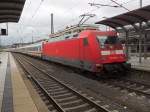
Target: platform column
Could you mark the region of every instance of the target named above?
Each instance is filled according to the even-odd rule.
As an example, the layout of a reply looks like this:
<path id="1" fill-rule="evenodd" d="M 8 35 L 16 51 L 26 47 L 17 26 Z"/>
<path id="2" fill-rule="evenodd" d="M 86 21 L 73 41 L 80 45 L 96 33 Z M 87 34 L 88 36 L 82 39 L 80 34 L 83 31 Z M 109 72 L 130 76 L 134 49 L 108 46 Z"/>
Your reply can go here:
<path id="1" fill-rule="evenodd" d="M 142 61 L 142 22 L 140 22 L 139 35 L 139 63 L 143 62 Z"/>
<path id="2" fill-rule="evenodd" d="M 128 61 L 129 58 L 129 32 L 127 31 L 125 32 L 126 38 L 125 46 L 126 48 L 126 55 Z"/>
<path id="3" fill-rule="evenodd" d="M 144 59 L 147 59 L 147 31 L 144 36 Z"/>

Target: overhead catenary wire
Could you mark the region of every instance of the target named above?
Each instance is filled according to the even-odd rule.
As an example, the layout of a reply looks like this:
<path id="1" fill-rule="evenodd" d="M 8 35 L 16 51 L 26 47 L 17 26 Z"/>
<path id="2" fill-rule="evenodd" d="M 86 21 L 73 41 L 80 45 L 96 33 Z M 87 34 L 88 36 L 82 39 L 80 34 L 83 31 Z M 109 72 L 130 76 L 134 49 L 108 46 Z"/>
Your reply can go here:
<path id="1" fill-rule="evenodd" d="M 121 3 L 123 5 L 130 3 L 134 1 L 137 1 L 135 0 L 129 0 L 129 1 Z"/>
<path id="2" fill-rule="evenodd" d="M 72 12 L 69 10 L 73 10 L 76 6 L 77 8 L 76 4 L 75 7 L 70 8 L 66 11 L 63 13 L 67 14 L 66 13 L 68 14 Z M 135 0 L 130 0 L 126 2 L 124 2 L 121 4 L 117 3 L 120 4 L 118 5 L 122 7 L 123 4 L 127 4 Z M 88 14 L 99 9 L 100 7 L 95 8 L 97 9 L 92 9 L 92 10 L 84 14 Z M 65 24 L 61 25 L 60 25 L 57 27 L 55 28 L 59 28 L 64 27 Z M 70 21 L 66 23 L 69 23 L 76 20 L 77 19 L 73 19 Z M 96 0 L 93 0 L 93 4 L 95 1 Z M 113 3 L 111 2 L 107 4 Z M 126 10 L 128 10 L 127 7 Z M 123 7 L 124 7 L 124 6 L 123 5 Z"/>
<path id="3" fill-rule="evenodd" d="M 34 18 L 35 20 L 35 16 L 37 20 L 37 17 L 36 16 L 42 4 L 42 2 L 45 0 L 40 0 L 40 5 L 38 2 L 39 5 L 38 6 L 32 15 L 29 15 L 32 17 L 28 19 L 30 20 L 25 20 L 30 22 L 26 23 L 28 24 L 32 23 L 29 21 L 33 21 Z M 78 21 L 79 17 L 75 17 L 77 18 L 71 18 L 71 20 L 62 25 L 59 26 L 59 28 L 61 28 L 68 24 L 72 22 L 75 23 L 75 21 Z M 65 15 L 71 13 L 73 12 L 69 10 L 72 10 L 77 7 L 78 4 L 81 5 L 78 3 L 76 4 L 75 5 L 64 12 Z M 20 26 L 21 24 L 22 28 L 21 32 L 23 32 L 21 33 L 25 32 L 24 28 L 23 27 L 28 27 L 28 25 L 22 25 L 25 23 L 23 22 L 25 18 L 23 17 L 21 20 L 23 21 L 20 21 Z M 120 3 L 118 4 L 128 6 L 125 4 L 128 4 L 134 1 L 140 1 L 138 0 L 128 0 L 128 1 Z M 100 12 L 98 10 L 101 8 L 95 8 L 90 10 L 89 9 L 85 9 L 88 11 L 85 13 L 90 13 L 96 11 Z M 96 0 L 92 0 L 93 3 L 97 1 Z M 32 0 L 30 0 L 30 7 L 31 5 Z M 150 1 L 148 0 L 143 0 L 145 4 L 145 1 Z M 112 4 L 112 3 L 113 2 L 109 3 Z M 118 0 L 114 0 L 116 1 Z M 35 25 L 35 22 L 34 23 Z"/>
<path id="4" fill-rule="evenodd" d="M 42 4 L 42 2 L 45 0 L 41 0 L 41 1 L 35 12 L 32 16 L 31 19 L 33 19 L 37 13 L 40 8 Z M 64 12 L 66 15 L 66 12 L 68 13 L 72 13 L 69 11 L 74 9 L 74 7 L 72 7 L 73 8 L 69 8 L 67 11 Z M 98 8 L 92 10 L 88 12 L 87 13 L 87 14 L 94 11 L 100 9 Z M 93 0 L 93 4 L 95 1 L 96 0 Z M 74 20 L 73 18 L 71 21 Z M 76 4 L 75 7 L 77 7 Z M 64 26 L 64 25 L 63 24 L 63 26 Z M 60 26 L 59 25 L 59 27 L 60 27 Z"/>
<path id="5" fill-rule="evenodd" d="M 69 10 L 64 11 L 64 15 L 65 14 L 73 13 L 70 11 L 72 10 L 78 6 L 79 6 L 79 2 L 75 3 L 77 4 L 73 3 L 74 5 L 75 6 L 68 9 Z M 59 26 L 55 28 L 61 27 L 62 26 Z M 70 0 L 72 1 L 74 0 Z M 49 12 L 48 11 L 48 13 L 49 13 Z M 52 13 L 53 13 L 53 12 L 52 11 Z M 67 17 L 67 16 L 66 15 L 66 17 Z"/>
<path id="6" fill-rule="evenodd" d="M 25 6 L 23 10 L 21 17 L 20 17 L 19 23 L 21 23 L 21 20 L 23 21 L 22 19 L 24 19 L 24 18 L 26 19 L 26 17 L 24 16 L 24 10 L 30 7 L 32 4 L 31 0 L 26 0 L 24 7 Z M 22 22 L 23 25 L 23 22 Z M 27 5 L 27 4 L 29 4 Z M 24 16 L 24 17 L 23 16 Z"/>
<path id="7" fill-rule="evenodd" d="M 115 3 L 117 6 L 113 5 L 108 5 L 100 4 L 96 4 L 94 3 L 89 5 L 93 6 L 98 5 L 102 6 L 106 6 L 110 7 L 119 8 L 119 7 L 123 8 L 128 11 L 131 11 L 122 5 L 127 4 L 135 0 L 130 0 L 126 2 L 120 3 L 117 2 L 113 0 L 109 0 L 112 2 L 107 4 Z M 96 8 L 101 8 L 99 7 L 98 7 Z"/>
<path id="8" fill-rule="evenodd" d="M 34 16 L 35 17 L 39 10 L 42 4 L 42 2 L 45 0 L 41 0 L 40 3 L 35 12 L 31 17 L 33 21 Z M 73 10 L 76 6 L 77 7 L 78 6 L 74 5 L 75 7 L 72 7 L 65 11 L 64 13 L 66 14 L 73 13 L 69 10 Z M 93 10 L 87 12 L 85 13 L 90 13 L 100 9 L 101 8 L 94 8 L 96 9 L 91 9 Z M 119 5 L 126 4 L 127 4 L 131 2 L 132 1 L 134 0 L 130 0 L 127 2 L 125 2 Z M 69 23 L 77 20 L 78 16 L 77 18 L 72 19 L 68 22 L 67 23 Z M 57 27 L 55 28 L 58 28 L 65 27 L 63 26 L 67 24 L 65 23 L 66 24 L 60 25 Z M 95 1 L 96 0 L 93 0 L 93 4 Z M 77 4 L 79 4 L 78 2 Z M 111 1 L 111 3 L 112 3 L 112 2 Z"/>
<path id="9" fill-rule="evenodd" d="M 35 11 L 35 12 L 31 17 L 30 21 L 32 21 L 38 12 L 44 0 L 41 0 L 39 5 Z M 73 10 L 76 6 L 77 8 L 78 3 L 79 4 L 78 2 L 77 5 L 75 5 L 75 7 L 72 7 L 68 9 L 68 10 L 63 13 L 67 14 L 65 13 L 71 13 L 70 10 Z M 93 10 L 89 12 L 86 13 L 89 13 L 93 11 L 98 10 L 96 9 Z M 72 21 L 76 20 L 74 19 L 70 20 Z M 62 25 L 58 27 L 64 26 L 65 25 Z M 96 0 L 92 1 L 94 2 Z M 70 21 L 69 20 L 69 22 L 70 22 Z"/>
<path id="10" fill-rule="evenodd" d="M 44 1 L 45 0 L 40 0 L 40 2 L 38 6 L 31 17 L 30 21 L 32 21 L 38 12 L 41 6 Z M 30 23 L 30 22 L 29 21 L 29 23 Z"/>
<path id="11" fill-rule="evenodd" d="M 73 9 L 78 7 L 80 5 L 79 1 L 80 2 L 79 0 L 75 5 L 74 3 L 74 7 L 72 7 L 65 11 L 64 14 L 70 14 L 68 13 L 72 14 L 71 10 L 73 10 Z M 74 21 L 78 19 L 77 18 L 78 18 L 80 17 L 76 17 L 76 18 L 74 18 L 62 25 L 60 25 L 57 27 L 55 28 L 60 28 L 64 27 L 64 25 Z M 66 17 L 67 17 L 67 16 L 66 15 Z"/>
<path id="12" fill-rule="evenodd" d="M 102 7 L 96 7 L 96 8 L 84 13 L 85 14 L 89 14 L 95 11 L 100 9 Z M 96 0 L 93 0 L 93 4 L 95 1 Z M 108 4 L 112 3 L 113 2 L 109 2 Z"/>
<path id="13" fill-rule="evenodd" d="M 74 18 L 62 25 L 60 25 L 57 27 L 55 28 L 59 28 L 59 29 L 64 27 L 64 25 L 70 23 L 74 21 L 78 21 L 76 20 L 80 18 L 79 17 L 75 17 L 77 18 Z M 98 8 L 97 6 L 96 8 L 91 10 L 91 11 L 86 12 L 83 14 L 88 14 L 99 9 L 100 9 L 100 7 Z M 93 4 L 95 1 L 96 0 L 93 0 Z M 76 4 L 75 7 L 77 7 Z M 69 9 L 68 11 L 70 12 Z M 111 2 L 110 1 L 110 3 L 111 3 Z M 72 7 L 72 9 L 73 9 L 73 8 Z"/>
<path id="14" fill-rule="evenodd" d="M 95 6 L 99 8 L 99 6 L 100 6 L 113 7 L 118 8 L 120 6 L 116 5 L 112 5 L 106 4 L 102 4 L 98 3 L 100 4 L 92 3 L 87 3 L 91 5 L 91 6 Z"/>
<path id="15" fill-rule="evenodd" d="M 33 23 L 33 20 L 37 14 L 41 6 L 44 1 L 45 0 L 40 0 L 40 3 L 39 4 L 32 15 L 31 14 L 31 18 L 29 20 L 28 25 L 27 23 L 26 27 L 31 26 L 31 23 Z M 32 3 L 30 0 L 30 5 Z M 33 36 L 32 35 L 32 37 L 33 37 Z"/>
<path id="16" fill-rule="evenodd" d="M 136 1 L 134 0 L 130 0 L 126 2 L 120 3 L 117 2 L 113 0 L 109 0 L 112 1 L 107 4 L 109 4 L 114 3 L 128 11 L 131 11 L 129 9 L 123 6 L 124 5 L 129 3 L 133 1 Z M 86 14 L 88 14 L 100 9 L 102 7 L 96 7 L 96 9 L 92 9 L 92 10 L 85 13 Z M 72 21 L 66 22 L 68 23 L 76 20 L 74 19 L 70 20 Z M 60 27 L 64 27 L 64 24 L 60 26 Z M 91 2 L 94 3 L 96 1 L 94 0 Z"/>
<path id="17" fill-rule="evenodd" d="M 125 7 L 121 4 L 117 2 L 114 0 L 109 0 L 121 7 L 128 11 L 131 11 L 129 9 Z"/>
<path id="18" fill-rule="evenodd" d="M 29 23 L 32 21 L 39 10 L 42 4 L 44 2 L 44 0 L 40 0 L 40 3 L 32 15 L 31 15 L 31 17 L 29 17 L 28 21 L 31 21 L 26 23 L 28 23 L 28 25 L 26 25 L 24 24 L 24 26 L 29 26 Z M 31 0 L 29 0 L 29 3 L 28 3 L 29 4 L 28 7 L 31 6 L 32 3 Z M 23 25 L 23 22 L 22 23 L 19 21 L 21 25 Z M 23 17 L 21 16 L 21 18 Z M 24 21 L 22 20 L 22 21 Z M 27 2 L 26 2 L 27 3 Z"/>
<path id="19" fill-rule="evenodd" d="M 35 12 L 32 16 L 32 18 L 34 18 L 41 6 L 44 1 L 45 0 L 41 0 L 39 5 L 35 11 Z"/>

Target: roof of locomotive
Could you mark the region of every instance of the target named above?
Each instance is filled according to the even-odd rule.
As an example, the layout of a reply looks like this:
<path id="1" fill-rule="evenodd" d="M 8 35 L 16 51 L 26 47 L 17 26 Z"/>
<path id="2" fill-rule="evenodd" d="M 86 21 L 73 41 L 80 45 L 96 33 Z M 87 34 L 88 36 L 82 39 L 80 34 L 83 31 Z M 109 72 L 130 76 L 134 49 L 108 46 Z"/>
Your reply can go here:
<path id="1" fill-rule="evenodd" d="M 66 29 L 61 31 L 58 31 L 57 33 L 49 35 L 50 38 L 54 38 L 59 36 L 64 35 L 75 33 L 80 33 L 81 31 L 88 30 L 99 30 L 99 27 L 97 25 L 93 25 L 85 24 L 83 25 L 75 25 L 70 27 L 66 27 Z"/>
<path id="2" fill-rule="evenodd" d="M 98 35 L 113 35 L 111 36 L 116 35 L 117 35 L 117 32 L 113 31 L 108 31 L 94 30 L 84 30 L 79 33 L 75 33 L 63 35 L 58 36 L 54 38 L 48 38 L 50 39 L 46 42 L 55 42 L 60 41 L 67 40 L 75 38 L 85 38 L 89 37 L 87 36 L 91 34 Z"/>
<path id="3" fill-rule="evenodd" d="M 96 35 L 117 35 L 117 32 L 113 30 L 109 31 L 105 31 L 97 30 L 85 30 L 81 32 L 80 35 L 81 37 L 85 35 L 95 34 Z"/>

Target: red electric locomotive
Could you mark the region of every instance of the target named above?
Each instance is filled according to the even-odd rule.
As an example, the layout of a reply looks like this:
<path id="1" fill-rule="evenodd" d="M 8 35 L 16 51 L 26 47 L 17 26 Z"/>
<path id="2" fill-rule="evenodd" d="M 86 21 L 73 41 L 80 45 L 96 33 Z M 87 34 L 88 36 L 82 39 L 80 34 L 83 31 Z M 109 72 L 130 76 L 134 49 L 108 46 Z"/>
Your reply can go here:
<path id="1" fill-rule="evenodd" d="M 48 60 L 56 62 L 75 67 L 80 69 L 89 71 L 94 72 L 101 72 L 103 71 L 111 73 L 114 72 L 119 72 L 117 73 L 123 72 L 127 70 L 129 66 L 130 65 L 126 63 L 126 58 L 123 47 L 119 40 L 115 31 L 99 31 L 97 27 L 85 26 L 79 26 L 81 27 L 76 26 L 76 27 L 67 28 L 66 30 L 52 35 L 50 35 L 50 39 L 46 42 L 43 43 L 42 48 L 42 58 Z"/>

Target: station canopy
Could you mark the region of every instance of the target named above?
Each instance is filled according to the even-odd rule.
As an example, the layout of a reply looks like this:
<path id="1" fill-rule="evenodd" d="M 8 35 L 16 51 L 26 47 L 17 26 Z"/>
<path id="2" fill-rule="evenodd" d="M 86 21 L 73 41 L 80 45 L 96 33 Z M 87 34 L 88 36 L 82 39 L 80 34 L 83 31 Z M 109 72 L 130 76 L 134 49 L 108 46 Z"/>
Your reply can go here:
<path id="1" fill-rule="evenodd" d="M 25 0 L 0 0 L 0 23 L 11 22 L 18 22 L 20 18 L 22 12 L 25 2 Z"/>
<path id="2" fill-rule="evenodd" d="M 142 8 L 131 11 L 117 16 L 110 18 L 108 18 L 104 20 L 96 22 L 96 24 L 101 24 L 109 26 L 115 29 L 120 28 L 122 28 L 126 30 L 127 29 L 123 26 L 131 25 L 135 28 L 137 28 L 136 24 L 139 23 L 143 22 L 149 26 L 148 22 L 150 19 L 150 5 L 148 6 L 146 6 Z"/>

